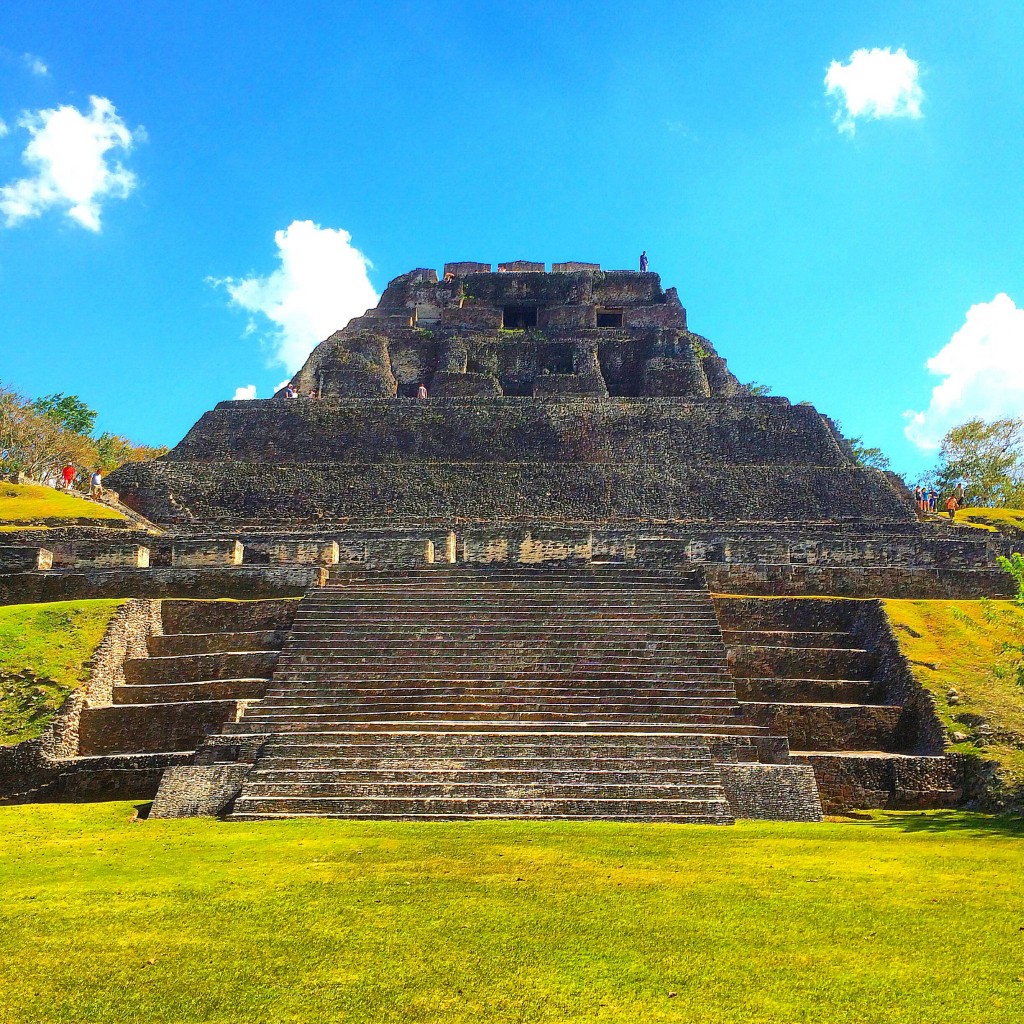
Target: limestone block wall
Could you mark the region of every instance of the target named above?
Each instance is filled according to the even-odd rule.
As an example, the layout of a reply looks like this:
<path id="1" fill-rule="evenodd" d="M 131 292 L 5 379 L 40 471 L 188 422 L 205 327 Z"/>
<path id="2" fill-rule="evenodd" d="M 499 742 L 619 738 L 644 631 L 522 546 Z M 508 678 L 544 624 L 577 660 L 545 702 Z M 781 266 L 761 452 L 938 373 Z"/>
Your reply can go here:
<path id="1" fill-rule="evenodd" d="M 236 539 L 203 539 L 197 540 L 181 539 L 175 541 L 172 548 L 172 566 L 179 568 L 203 568 L 208 567 L 242 565 L 244 550 L 243 545 Z"/>
<path id="2" fill-rule="evenodd" d="M 44 571 L 50 569 L 53 563 L 53 552 L 42 547 L 23 545 L 2 545 L 0 549 L 0 572 L 6 573 L 11 572 L 17 573 L 35 571 Z"/>
<path id="3" fill-rule="evenodd" d="M 339 548 L 336 540 L 303 539 L 305 540 L 274 540 L 263 543 L 262 547 L 270 563 L 294 563 L 330 566 L 339 563 Z"/>
<path id="4" fill-rule="evenodd" d="M 75 542 L 70 545 L 70 558 L 75 566 L 82 569 L 97 568 L 148 568 L 151 560 L 151 548 L 134 542 L 105 541 L 95 541 Z"/>

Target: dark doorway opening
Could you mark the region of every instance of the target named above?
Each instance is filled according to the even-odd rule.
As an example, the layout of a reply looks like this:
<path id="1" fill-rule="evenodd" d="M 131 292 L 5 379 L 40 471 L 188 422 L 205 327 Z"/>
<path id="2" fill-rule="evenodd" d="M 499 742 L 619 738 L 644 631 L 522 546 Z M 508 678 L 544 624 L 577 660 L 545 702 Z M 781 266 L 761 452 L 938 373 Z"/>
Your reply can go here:
<path id="1" fill-rule="evenodd" d="M 537 326 L 537 306 L 504 306 L 503 311 L 503 328 L 507 330 L 520 330 Z"/>
<path id="2" fill-rule="evenodd" d="M 596 314 L 596 326 L 599 328 L 623 328 L 623 309 L 599 309 Z"/>

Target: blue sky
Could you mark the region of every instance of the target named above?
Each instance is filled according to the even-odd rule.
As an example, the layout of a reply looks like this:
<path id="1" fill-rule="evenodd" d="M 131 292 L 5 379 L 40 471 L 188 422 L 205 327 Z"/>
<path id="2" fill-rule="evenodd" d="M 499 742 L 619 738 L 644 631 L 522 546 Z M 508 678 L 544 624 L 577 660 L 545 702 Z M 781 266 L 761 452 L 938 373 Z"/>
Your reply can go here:
<path id="1" fill-rule="evenodd" d="M 760 380 L 795 401 L 808 400 L 890 454 L 897 469 L 917 473 L 935 460 L 927 445 L 961 418 L 1024 413 L 1024 78 L 1024 7 L 1019 2 L 687 3 L 238 3 L 4 0 L 0 19 L 0 379 L 30 394 L 75 391 L 101 411 L 100 426 L 148 443 L 175 443 L 204 410 L 250 384 L 266 398 L 311 345 L 308 332 L 356 313 L 366 293 L 411 268 L 459 260 L 583 260 L 630 268 L 644 248 L 666 284 L 678 287 L 693 329 L 709 337 L 742 380 Z M 835 61 L 837 87 L 827 96 L 825 76 Z M 853 56 L 883 50 L 881 63 Z"/>

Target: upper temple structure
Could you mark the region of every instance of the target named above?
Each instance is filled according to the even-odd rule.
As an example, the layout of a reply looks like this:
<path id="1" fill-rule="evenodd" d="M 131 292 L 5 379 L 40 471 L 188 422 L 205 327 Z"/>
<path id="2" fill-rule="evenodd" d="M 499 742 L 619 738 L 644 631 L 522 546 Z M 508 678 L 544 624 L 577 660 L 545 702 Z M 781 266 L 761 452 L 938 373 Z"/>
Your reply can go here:
<path id="1" fill-rule="evenodd" d="M 606 525 L 762 523 L 913 524 L 913 509 L 901 486 L 877 470 L 860 467 L 835 425 L 808 405 L 752 395 L 735 377 L 707 339 L 691 332 L 675 288 L 663 288 L 658 274 L 603 270 L 590 263 L 514 264 L 447 263 L 441 280 L 434 270 L 417 269 L 390 282 L 379 304 L 320 344 L 292 380 L 299 398 L 222 403 L 205 415 L 170 454 L 156 463 L 124 468 L 114 482 L 126 501 L 159 523 L 247 526 L 333 522 L 377 527 L 508 522 Z M 428 401 L 415 399 L 421 384 L 428 390 Z"/>
<path id="2" fill-rule="evenodd" d="M 203 416 L 173 450 L 155 462 L 125 465 L 108 479 L 138 520 L 118 532 L 87 527 L 21 534 L 0 552 L 0 597 L 12 603 L 84 596 L 125 598 L 85 695 L 75 694 L 45 737 L 0 752 L 0 799 L 155 798 L 152 816 L 423 818 L 541 817 L 729 823 L 741 817 L 811 820 L 852 807 L 948 807 L 977 787 L 953 754 L 932 701 L 902 656 L 880 599 L 1005 595 L 1008 584 L 991 565 L 1006 544 L 994 535 L 921 522 L 900 478 L 862 465 L 833 422 L 809 405 L 754 394 L 736 380 L 709 340 L 691 331 L 679 296 L 653 273 L 602 270 L 591 263 L 516 263 L 413 270 L 390 283 L 379 304 L 318 345 L 288 386 L 270 400 L 223 402 Z"/>

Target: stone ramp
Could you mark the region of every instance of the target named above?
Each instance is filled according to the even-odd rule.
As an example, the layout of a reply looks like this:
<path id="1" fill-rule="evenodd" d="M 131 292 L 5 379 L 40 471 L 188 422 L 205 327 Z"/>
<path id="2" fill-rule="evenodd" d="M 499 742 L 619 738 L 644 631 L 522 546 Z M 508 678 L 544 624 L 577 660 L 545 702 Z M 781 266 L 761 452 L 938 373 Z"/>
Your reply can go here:
<path id="1" fill-rule="evenodd" d="M 508 570 L 428 569 L 399 573 L 341 572 L 302 601 L 265 697 L 225 730 L 218 742 L 248 742 L 261 748 L 231 811 L 234 819 L 311 815 L 356 818 L 601 818 L 729 823 L 734 819 L 721 777 L 729 764 L 755 762 L 769 730 L 746 723 L 741 714 L 710 595 L 700 574 L 674 571 L 545 568 Z M 818 805 L 800 815 L 820 816 Z"/>

